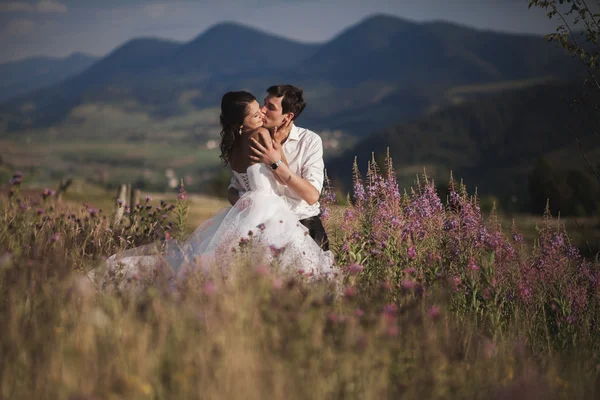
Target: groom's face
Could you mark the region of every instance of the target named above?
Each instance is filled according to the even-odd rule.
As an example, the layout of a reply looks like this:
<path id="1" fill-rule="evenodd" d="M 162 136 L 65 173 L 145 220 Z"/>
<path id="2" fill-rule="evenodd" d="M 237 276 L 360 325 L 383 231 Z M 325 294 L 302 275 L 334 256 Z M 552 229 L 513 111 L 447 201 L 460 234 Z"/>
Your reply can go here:
<path id="1" fill-rule="evenodd" d="M 283 97 L 267 96 L 264 100 L 264 104 L 260 111 L 264 114 L 263 121 L 263 126 L 268 129 L 281 126 L 284 123 L 291 119 L 293 115 L 292 113 L 282 113 L 282 103 Z"/>

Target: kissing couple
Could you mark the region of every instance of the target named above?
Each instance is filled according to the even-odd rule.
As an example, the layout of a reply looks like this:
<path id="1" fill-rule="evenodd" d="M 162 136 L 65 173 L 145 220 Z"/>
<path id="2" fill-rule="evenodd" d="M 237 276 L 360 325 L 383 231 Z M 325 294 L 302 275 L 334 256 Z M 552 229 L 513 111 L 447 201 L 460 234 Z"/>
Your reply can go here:
<path id="1" fill-rule="evenodd" d="M 231 205 L 201 224 L 184 243 L 171 238 L 160 244 L 147 245 L 117 253 L 107 260 L 107 273 L 116 268 L 122 268 L 126 278 L 139 273 L 140 269 L 154 269 L 158 266 L 179 281 L 198 269 L 204 273 L 214 270 L 227 273 L 239 259 L 272 266 L 284 273 L 301 273 L 308 276 L 329 278 L 334 275 L 334 258 L 329 248 L 329 241 L 321 220 L 319 200 L 324 180 L 323 146 L 320 136 L 310 130 L 296 126 L 295 122 L 306 106 L 302 90 L 291 85 L 279 85 L 268 88 L 262 108 L 252 93 L 244 91 L 227 92 L 222 98 L 220 119 L 221 131 L 220 156 L 224 165 L 230 167 L 233 175 L 228 190 L 228 198 Z"/>

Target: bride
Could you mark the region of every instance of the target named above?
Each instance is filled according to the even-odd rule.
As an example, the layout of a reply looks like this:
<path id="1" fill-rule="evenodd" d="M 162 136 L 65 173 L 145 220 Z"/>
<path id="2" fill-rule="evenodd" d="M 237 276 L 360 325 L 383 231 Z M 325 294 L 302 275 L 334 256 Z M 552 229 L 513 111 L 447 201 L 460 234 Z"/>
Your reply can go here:
<path id="1" fill-rule="evenodd" d="M 251 160 L 250 145 L 252 140 L 257 140 L 263 144 L 270 138 L 266 129 L 262 127 L 263 121 L 259 103 L 253 95 L 244 91 L 226 93 L 222 98 L 220 122 L 222 128 L 221 157 L 231 168 L 234 175 L 243 185 L 246 191 L 234 205 L 224 209 L 204 223 L 183 243 L 175 240 L 168 240 L 163 243 L 143 246 L 118 253 L 108 258 L 106 272 L 100 280 L 100 284 L 118 271 L 120 280 L 136 279 L 140 272 L 157 269 L 177 279 L 184 279 L 189 273 L 198 270 L 206 274 L 214 269 L 227 274 L 235 263 L 241 260 L 270 265 L 282 272 L 300 273 L 313 277 L 331 277 L 334 273 L 332 252 L 323 250 L 308 234 L 308 229 L 300 223 L 283 198 L 276 194 L 277 179 L 270 168 L 261 163 L 255 163 Z"/>

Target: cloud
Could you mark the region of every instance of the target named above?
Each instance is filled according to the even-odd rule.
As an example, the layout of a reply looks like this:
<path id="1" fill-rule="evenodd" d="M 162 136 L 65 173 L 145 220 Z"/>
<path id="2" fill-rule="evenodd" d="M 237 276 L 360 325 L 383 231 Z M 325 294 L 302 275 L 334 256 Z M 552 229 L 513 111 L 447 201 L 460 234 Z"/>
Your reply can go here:
<path id="1" fill-rule="evenodd" d="M 29 13 L 67 13 L 67 6 L 57 1 L 53 0 L 40 0 L 36 3 L 32 3 L 21 1 L 17 1 L 5 3 L 0 3 L 0 13 L 24 12 Z"/>
<path id="2" fill-rule="evenodd" d="M 162 17 L 170 11 L 169 8 L 169 4 L 165 3 L 155 3 L 144 6 L 143 10 L 146 15 L 150 18 L 154 19 Z"/>
<path id="3" fill-rule="evenodd" d="M 26 19 L 15 19 L 9 21 L 5 28 L 5 32 L 10 36 L 17 35 L 28 35 L 34 30 L 36 26 L 34 22 L 30 20 Z"/>

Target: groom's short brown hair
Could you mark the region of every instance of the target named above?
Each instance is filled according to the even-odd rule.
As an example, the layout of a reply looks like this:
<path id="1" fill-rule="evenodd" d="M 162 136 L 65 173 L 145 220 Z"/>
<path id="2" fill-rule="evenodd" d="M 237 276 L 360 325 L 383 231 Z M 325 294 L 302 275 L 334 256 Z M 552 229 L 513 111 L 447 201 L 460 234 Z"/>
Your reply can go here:
<path id="1" fill-rule="evenodd" d="M 303 95 L 303 90 L 291 85 L 276 85 L 268 88 L 267 92 L 270 96 L 279 97 L 283 96 L 282 103 L 282 113 L 285 114 L 292 112 L 294 115 L 293 120 L 297 119 L 304 109 L 306 105 Z"/>

